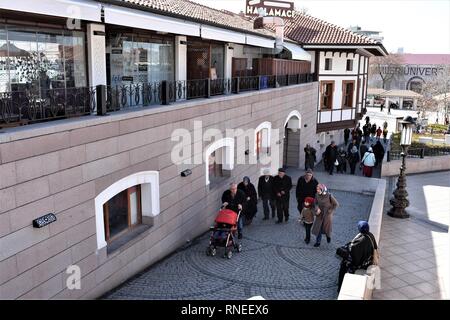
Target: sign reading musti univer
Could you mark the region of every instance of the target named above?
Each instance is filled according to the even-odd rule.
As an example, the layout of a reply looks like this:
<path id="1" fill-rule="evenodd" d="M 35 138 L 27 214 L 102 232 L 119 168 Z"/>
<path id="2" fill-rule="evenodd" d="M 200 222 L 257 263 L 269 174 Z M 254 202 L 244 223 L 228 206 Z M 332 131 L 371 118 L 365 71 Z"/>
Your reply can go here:
<path id="1" fill-rule="evenodd" d="M 275 0 L 268 1 L 264 0 L 246 0 L 246 15 L 251 16 L 260 16 L 260 11 L 263 11 L 265 16 L 271 16 L 284 18 L 289 19 L 293 18 L 294 14 L 294 2 Z"/>

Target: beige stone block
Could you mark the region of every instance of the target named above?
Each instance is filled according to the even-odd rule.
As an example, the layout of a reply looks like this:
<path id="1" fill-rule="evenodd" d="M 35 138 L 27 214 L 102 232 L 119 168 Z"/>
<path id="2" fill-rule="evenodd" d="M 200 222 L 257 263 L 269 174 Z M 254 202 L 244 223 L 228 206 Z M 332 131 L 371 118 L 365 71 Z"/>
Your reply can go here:
<path id="1" fill-rule="evenodd" d="M 99 141 L 87 144 L 86 147 L 86 161 L 88 162 L 107 157 L 118 153 L 118 140 L 117 136 L 112 138 L 106 139 Z"/>
<path id="2" fill-rule="evenodd" d="M 60 169 L 63 170 L 72 167 L 80 165 L 86 162 L 86 148 L 85 144 L 80 146 L 72 147 L 58 152 L 59 156 Z"/>
<path id="3" fill-rule="evenodd" d="M 6 164 L 0 165 L 0 189 L 2 189 L 13 186 L 17 183 L 16 174 L 16 170 L 15 163 L 11 162 Z"/>
<path id="4" fill-rule="evenodd" d="M 95 196 L 95 183 L 92 181 L 76 187 L 75 187 L 57 194 L 53 196 L 54 204 L 54 210 L 58 213 L 94 198 Z"/>
<path id="5" fill-rule="evenodd" d="M 66 232 L 68 246 L 72 246 L 96 234 L 96 232 L 95 217 L 94 217 L 79 224 L 73 227 Z"/>
<path id="6" fill-rule="evenodd" d="M 60 234 L 53 237 L 51 237 L 21 252 L 17 254 L 17 266 L 19 273 L 21 273 L 32 268 L 54 256 L 63 251 L 67 248 L 67 242 L 65 234 Z"/>
<path id="7" fill-rule="evenodd" d="M 23 183 L 19 184 L 14 187 L 15 191 L 16 205 L 21 206 L 34 201 L 41 199 L 50 195 L 49 180 L 47 176 L 40 178 Z"/>
<path id="8" fill-rule="evenodd" d="M 115 272 L 119 270 L 120 266 L 120 261 L 115 257 L 114 257 L 105 263 L 95 270 L 95 281 L 97 285 L 101 284 L 103 282 Z"/>
<path id="9" fill-rule="evenodd" d="M 119 129 L 120 135 L 128 134 L 129 133 L 146 129 L 150 127 L 151 125 L 149 120 L 153 117 L 151 116 L 148 116 L 144 117 L 139 117 L 120 121 L 119 124 Z"/>
<path id="10" fill-rule="evenodd" d="M 96 235 L 94 235 L 84 240 L 71 248 L 72 252 L 72 261 L 76 264 L 83 259 L 89 255 L 94 254 L 95 254 L 96 259 L 98 260 L 97 253 L 96 255 L 97 246 L 97 242 Z"/>
<path id="11" fill-rule="evenodd" d="M 23 295 L 18 299 L 22 300 L 47 300 L 54 296 L 63 290 L 63 273 L 60 273 Z"/>
<path id="12" fill-rule="evenodd" d="M 12 232 L 16 231 L 24 227 L 32 225 L 32 220 L 33 220 L 48 213 L 54 213 L 53 197 L 47 197 L 31 203 L 20 207 L 10 211 L 11 227 Z"/>
<path id="13" fill-rule="evenodd" d="M 33 288 L 32 273 L 30 271 L 22 274 L 5 283 L 0 286 L 0 300 L 10 300 L 15 299 L 25 293 L 29 291 Z"/>
<path id="14" fill-rule="evenodd" d="M 83 165 L 83 181 L 85 182 L 90 181 L 96 179 L 100 177 L 128 167 L 130 164 L 129 152 L 125 152 L 120 154 L 119 154 L 91 162 Z"/>
<path id="15" fill-rule="evenodd" d="M 88 201 L 81 204 L 66 210 L 57 214 L 57 221 L 49 225 L 51 236 L 55 235 L 66 230 L 74 227 L 88 219 L 95 216 L 95 212 L 94 201 Z"/>
<path id="16" fill-rule="evenodd" d="M 0 239 L 0 261 L 10 257 L 20 252 L 49 237 L 49 228 L 44 228 L 36 229 L 31 226 L 19 230 L 19 231 L 10 234 Z"/>
<path id="17" fill-rule="evenodd" d="M 0 285 L 10 280 L 15 277 L 19 274 L 17 267 L 17 265 L 16 256 L 13 256 L 5 260 L 1 261 L 0 262 L 0 271 L 1 269 L 0 276 Z"/>
<path id="18" fill-rule="evenodd" d="M 120 135 L 119 134 L 119 124 L 120 123 L 116 122 L 109 123 L 77 129 L 70 132 L 70 146 L 76 146 L 113 137 Z"/>
<path id="19" fill-rule="evenodd" d="M 4 212 L 6 213 L 0 214 L 0 238 L 7 234 L 11 232 L 10 215 L 10 213 L 8 212 Z"/>
<path id="20" fill-rule="evenodd" d="M 17 182 L 20 183 L 41 177 L 58 171 L 59 169 L 59 156 L 58 152 L 54 152 L 42 155 L 17 161 L 16 164 L 17 178 Z"/>
<path id="21" fill-rule="evenodd" d="M 82 166 L 78 166 L 50 175 L 49 178 L 49 183 L 51 195 L 74 187 L 83 183 Z"/>
<path id="22" fill-rule="evenodd" d="M 70 250 L 66 250 L 49 259 L 37 266 L 31 269 L 32 273 L 33 287 L 36 287 L 61 272 L 64 272 L 72 263 L 71 258 L 71 254 Z"/>
<path id="23" fill-rule="evenodd" d="M 8 188 L 0 190 L 0 213 L 8 211 L 16 207 L 15 192 L 15 187 L 10 187 L 12 188 Z"/>

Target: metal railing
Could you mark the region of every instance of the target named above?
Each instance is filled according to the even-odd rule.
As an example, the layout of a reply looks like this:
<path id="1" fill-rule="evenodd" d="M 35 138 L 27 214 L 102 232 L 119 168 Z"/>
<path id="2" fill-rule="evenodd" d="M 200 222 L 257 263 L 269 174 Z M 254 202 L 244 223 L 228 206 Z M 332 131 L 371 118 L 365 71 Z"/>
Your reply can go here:
<path id="1" fill-rule="evenodd" d="M 441 156 L 450 155 L 450 147 L 439 147 L 433 148 L 426 147 L 422 148 L 416 148 L 408 149 L 406 158 L 419 158 L 424 159 L 422 158 L 428 157 Z M 388 162 L 392 160 L 400 160 L 401 158 L 401 150 L 391 150 L 387 151 L 387 160 Z"/>
<path id="2" fill-rule="evenodd" d="M 163 81 L 147 83 L 133 83 L 125 85 L 108 86 L 101 85 L 94 88 L 88 87 L 43 90 L 35 91 L 17 91 L 0 93 L 0 128 L 63 118 L 81 116 L 93 114 L 96 110 L 97 115 L 104 115 L 108 113 L 139 107 L 155 105 L 167 105 L 177 101 L 212 97 L 222 95 L 237 94 L 241 92 L 254 91 L 313 82 L 314 74 L 294 74 L 296 75 L 237 77 L 230 79 L 205 79 L 181 81 Z"/>

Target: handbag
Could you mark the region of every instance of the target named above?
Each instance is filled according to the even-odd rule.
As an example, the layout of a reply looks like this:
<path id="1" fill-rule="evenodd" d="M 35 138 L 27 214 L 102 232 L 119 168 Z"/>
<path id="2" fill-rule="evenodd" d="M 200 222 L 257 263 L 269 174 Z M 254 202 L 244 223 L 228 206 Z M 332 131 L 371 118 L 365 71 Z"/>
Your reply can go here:
<path id="1" fill-rule="evenodd" d="M 336 166 L 340 165 L 339 164 L 338 160 L 336 160 L 334 164 Z"/>
<path id="2" fill-rule="evenodd" d="M 347 261 L 350 254 L 349 247 L 349 243 L 348 243 L 342 246 L 337 248 L 336 252 L 336 256 L 337 255 Z"/>
<path id="3" fill-rule="evenodd" d="M 374 248 L 376 247 L 375 246 L 373 242 L 371 237 L 369 235 L 368 237 L 371 243 L 373 248 L 372 261 L 372 265 L 379 265 L 379 258 L 380 260 L 379 250 Z"/>

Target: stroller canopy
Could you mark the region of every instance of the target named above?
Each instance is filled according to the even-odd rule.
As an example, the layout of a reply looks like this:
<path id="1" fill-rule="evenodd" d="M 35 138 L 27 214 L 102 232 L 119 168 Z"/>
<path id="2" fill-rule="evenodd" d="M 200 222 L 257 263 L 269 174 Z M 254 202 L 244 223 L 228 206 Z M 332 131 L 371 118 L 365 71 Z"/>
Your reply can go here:
<path id="1" fill-rule="evenodd" d="M 223 209 L 225 210 L 220 210 L 215 220 L 216 223 L 222 223 L 227 224 L 234 225 L 237 223 L 238 215 L 237 213 L 233 211 L 228 209 Z"/>

